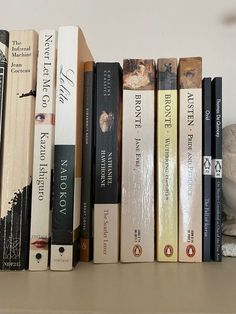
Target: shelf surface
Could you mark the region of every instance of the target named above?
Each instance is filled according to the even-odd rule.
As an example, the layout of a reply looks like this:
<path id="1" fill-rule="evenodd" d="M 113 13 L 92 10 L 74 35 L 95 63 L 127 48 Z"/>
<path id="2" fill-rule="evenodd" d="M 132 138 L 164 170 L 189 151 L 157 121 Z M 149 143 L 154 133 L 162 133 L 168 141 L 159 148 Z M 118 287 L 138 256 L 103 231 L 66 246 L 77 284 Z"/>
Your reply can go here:
<path id="1" fill-rule="evenodd" d="M 0 272 L 0 314 L 15 313 L 60 314 L 64 313 L 93 314 L 106 314 L 121 313 L 134 314 L 145 313 L 149 314 L 160 313 L 236 313 L 236 258 L 225 258 L 222 263 L 208 263 L 194 264 L 172 263 L 120 264 L 98 265 L 81 263 L 71 272 Z"/>

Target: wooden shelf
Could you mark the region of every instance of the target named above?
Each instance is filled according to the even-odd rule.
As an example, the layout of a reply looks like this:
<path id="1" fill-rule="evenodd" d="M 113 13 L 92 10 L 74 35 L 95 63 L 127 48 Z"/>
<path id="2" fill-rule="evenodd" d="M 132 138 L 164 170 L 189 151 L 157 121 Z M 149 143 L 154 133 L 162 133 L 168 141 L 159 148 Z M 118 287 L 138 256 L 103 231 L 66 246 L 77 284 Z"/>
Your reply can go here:
<path id="1" fill-rule="evenodd" d="M 4 272 L 0 273 L 0 313 L 28 313 L 47 314 L 52 313 L 63 314 L 76 313 L 80 314 L 101 313 L 107 314 L 120 313 L 135 314 L 144 313 L 150 314 L 159 313 L 236 313 L 236 258 L 225 258 L 222 263 L 207 263 L 193 264 L 173 263 L 119 264 L 97 265 L 80 263 L 73 272 Z"/>

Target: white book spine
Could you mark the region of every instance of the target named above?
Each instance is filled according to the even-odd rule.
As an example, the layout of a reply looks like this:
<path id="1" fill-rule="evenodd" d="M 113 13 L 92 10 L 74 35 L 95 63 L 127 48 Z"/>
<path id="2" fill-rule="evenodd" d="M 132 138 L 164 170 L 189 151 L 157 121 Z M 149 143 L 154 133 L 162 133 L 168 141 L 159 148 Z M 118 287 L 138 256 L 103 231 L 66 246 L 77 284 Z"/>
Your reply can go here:
<path id="1" fill-rule="evenodd" d="M 78 96 L 78 51 L 79 29 L 77 26 L 65 26 L 58 29 L 58 49 L 57 72 L 56 112 L 55 137 L 55 169 L 54 192 L 52 227 L 52 236 L 51 259 L 50 269 L 55 270 L 71 270 L 73 267 L 73 227 L 75 225 L 74 204 L 78 203 L 76 200 L 77 196 L 74 193 L 77 186 L 75 179 L 76 149 L 77 108 Z"/>
<path id="2" fill-rule="evenodd" d="M 46 270 L 48 267 L 49 241 L 50 235 L 50 221 L 51 199 L 51 188 L 53 164 L 54 136 L 55 92 L 56 55 L 56 31 L 52 30 L 42 30 L 39 34 L 39 47 L 38 62 L 36 103 L 35 118 L 34 141 L 33 171 L 32 188 L 32 201 L 31 224 L 30 243 L 29 266 L 29 270 Z"/>

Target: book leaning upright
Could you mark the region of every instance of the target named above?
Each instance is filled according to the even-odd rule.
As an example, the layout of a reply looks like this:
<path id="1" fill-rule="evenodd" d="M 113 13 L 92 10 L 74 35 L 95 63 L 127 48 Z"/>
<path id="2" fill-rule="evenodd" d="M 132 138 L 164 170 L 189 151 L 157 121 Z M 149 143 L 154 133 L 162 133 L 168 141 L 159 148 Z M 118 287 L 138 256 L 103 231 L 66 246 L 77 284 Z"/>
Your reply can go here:
<path id="1" fill-rule="evenodd" d="M 93 60 L 81 30 L 76 26 L 65 26 L 59 28 L 58 33 L 57 83 L 56 102 L 55 137 L 54 174 L 54 188 L 53 203 L 52 226 L 51 266 L 51 270 L 71 270 L 78 258 L 79 245 L 78 241 L 80 217 L 81 189 L 82 129 L 83 86 L 84 70 L 84 62 Z"/>
<path id="2" fill-rule="evenodd" d="M 199 56 L 195 58 L 181 58 L 179 62 L 179 151 L 179 261 L 184 262 L 202 262 L 202 60 Z"/>
<path id="3" fill-rule="evenodd" d="M 46 270 L 48 267 L 49 233 L 50 225 L 49 227 L 51 204 L 51 187 L 53 160 L 54 140 L 54 129 L 55 97 L 56 41 L 56 32 L 53 30 L 44 30 L 39 32 L 39 50 L 38 61 L 37 84 L 35 119 L 34 142 L 33 170 L 32 189 L 31 225 L 30 245 L 29 270 Z"/>
<path id="4" fill-rule="evenodd" d="M 35 101 L 37 50 L 38 37 L 35 31 L 29 30 L 27 31 L 11 31 L 9 39 L 9 62 L 7 84 L 7 90 L 4 133 L 3 158 L 2 180 L 1 193 L 1 228 L 4 234 L 3 236 L 4 240 L 1 244 L 3 248 L 3 253 L 0 257 L 0 269 L 13 270 L 28 269 L 29 254 L 30 218 L 32 178 L 33 145 Z"/>
<path id="5" fill-rule="evenodd" d="M 159 59 L 157 65 L 157 232 L 157 261 L 169 261 L 175 262 L 178 258 L 178 202 L 177 169 L 177 59 L 173 58 L 167 59 Z"/>
<path id="6" fill-rule="evenodd" d="M 155 111 L 154 107 L 155 91 L 155 66 L 153 60 L 133 59 L 124 59 L 123 76 L 123 119 L 122 142 L 122 196 L 121 219 L 121 262 L 150 262 L 154 260 L 154 131 Z"/>

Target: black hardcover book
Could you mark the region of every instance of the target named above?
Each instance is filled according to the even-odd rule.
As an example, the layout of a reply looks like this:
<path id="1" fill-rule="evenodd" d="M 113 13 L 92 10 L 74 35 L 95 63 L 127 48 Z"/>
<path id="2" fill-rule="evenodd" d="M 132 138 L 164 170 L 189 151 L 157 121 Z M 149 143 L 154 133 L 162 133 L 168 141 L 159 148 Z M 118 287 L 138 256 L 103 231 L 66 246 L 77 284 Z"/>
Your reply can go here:
<path id="1" fill-rule="evenodd" d="M 94 62 L 90 61 L 85 63 L 84 68 L 84 87 L 83 110 L 83 126 L 82 149 L 82 164 L 81 199 L 80 226 L 80 260 L 84 262 L 89 262 L 92 258 L 92 253 L 93 249 L 92 238 L 93 237 L 92 230 L 92 212 L 94 203 L 93 198 L 93 152 L 94 138 L 93 134 L 94 104 L 94 88 L 95 70 L 95 66 Z"/>
<path id="2" fill-rule="evenodd" d="M 211 175 L 212 173 L 211 168 L 212 160 L 211 162 L 212 157 L 212 153 L 211 140 L 212 136 L 211 99 L 211 78 L 203 78 L 202 90 L 203 112 L 203 195 L 203 255 L 203 261 L 211 261 Z"/>
<path id="3" fill-rule="evenodd" d="M 213 126 L 212 153 L 212 242 L 211 240 L 212 248 L 212 261 L 222 261 L 222 236 L 221 231 L 222 209 L 222 77 L 215 77 L 212 82 L 212 116 Z"/>
<path id="4" fill-rule="evenodd" d="M 96 119 L 95 141 L 96 145 L 95 184 L 94 227 L 94 263 L 109 263 L 118 261 L 119 244 L 120 186 L 121 128 L 121 102 L 122 80 L 122 72 L 119 63 L 96 63 L 96 90 L 95 95 L 96 107 L 96 111 L 95 115 Z"/>

